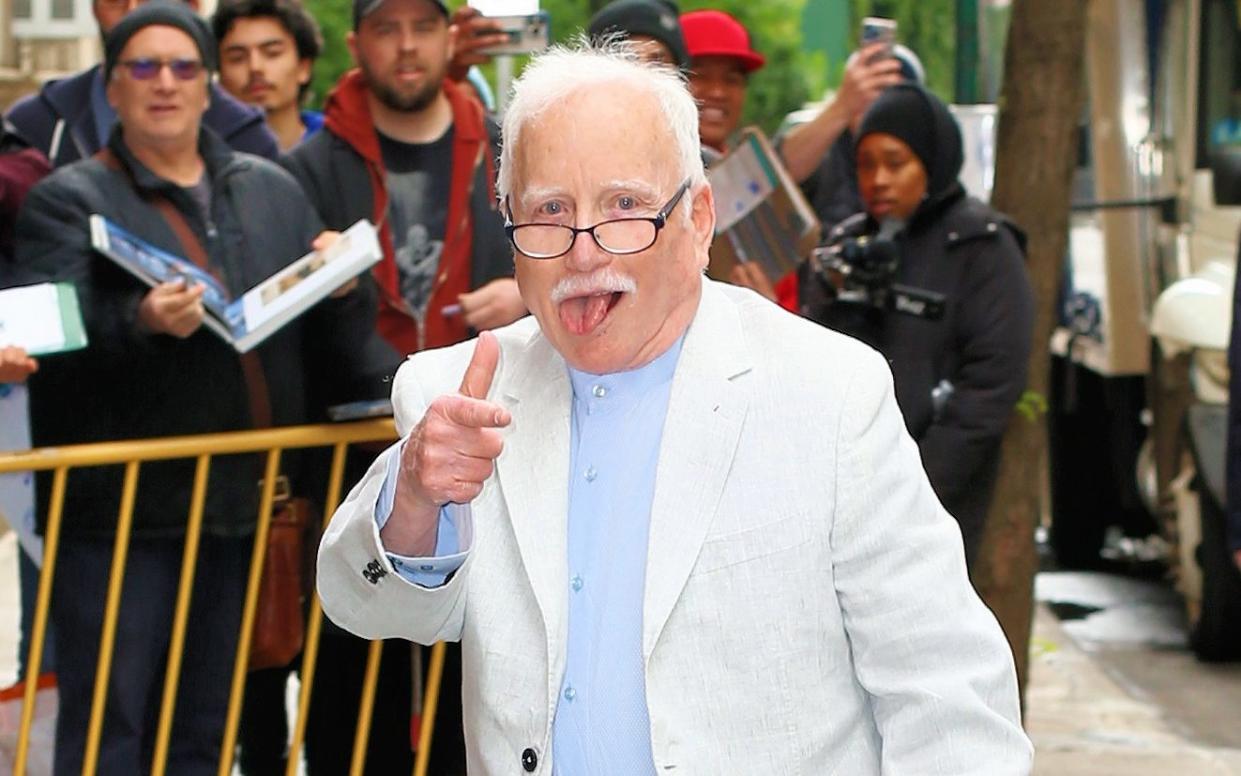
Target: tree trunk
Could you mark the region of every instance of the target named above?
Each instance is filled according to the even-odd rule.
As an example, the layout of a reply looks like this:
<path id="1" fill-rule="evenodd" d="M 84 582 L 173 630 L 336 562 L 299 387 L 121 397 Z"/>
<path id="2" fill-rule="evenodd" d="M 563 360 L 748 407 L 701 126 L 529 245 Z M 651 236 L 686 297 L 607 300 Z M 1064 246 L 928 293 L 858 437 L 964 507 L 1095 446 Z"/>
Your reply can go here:
<path id="1" fill-rule="evenodd" d="M 1077 121 L 1083 101 L 1086 4 L 1083 0 L 1013 0 L 998 123 L 996 179 L 991 204 L 1014 219 L 1029 235 L 1027 267 L 1038 303 L 1029 371 L 1028 390 L 1039 397 L 1047 396 L 1050 365 L 1048 343 L 1055 324 L 1055 302 L 1061 282 L 1069 227 L 1070 190 L 1077 150 Z M 996 615 L 1012 647 L 1024 700 L 1033 607 L 1033 582 L 1038 563 L 1033 535 L 1041 514 L 1043 473 L 1046 449 L 1046 427 L 1041 409 L 1033 418 L 1016 413 L 1003 442 L 999 476 L 981 553 L 972 571 L 977 590 Z"/>

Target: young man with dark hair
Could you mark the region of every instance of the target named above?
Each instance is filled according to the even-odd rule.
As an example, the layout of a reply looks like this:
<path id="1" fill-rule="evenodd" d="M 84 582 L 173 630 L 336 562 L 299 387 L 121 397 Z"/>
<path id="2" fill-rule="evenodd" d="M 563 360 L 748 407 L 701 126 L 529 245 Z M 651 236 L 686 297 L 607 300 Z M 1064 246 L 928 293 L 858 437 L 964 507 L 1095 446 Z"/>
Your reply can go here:
<path id="1" fill-rule="evenodd" d="M 212 25 L 219 47 L 219 84 L 239 100 L 258 106 L 266 112 L 268 126 L 276 136 L 282 150 L 287 152 L 319 129 L 323 123 L 322 113 L 301 108 L 312 78 L 314 63 L 322 50 L 323 40 L 316 21 L 298 0 L 221 0 L 212 19 Z"/>
<path id="2" fill-rule="evenodd" d="M 18 101 L 4 115 L 31 145 L 46 155 L 54 168 L 94 155 L 104 147 L 117 117 L 107 98 L 102 65 L 98 64 L 75 75 L 46 83 L 41 90 Z M 274 136 L 267 129 L 260 112 L 237 101 L 214 84 L 209 84 L 210 100 L 202 122 L 236 150 L 275 159 L 279 152 Z M 92 0 L 92 10 L 103 38 L 131 11 L 143 4 L 144 0 Z M 187 7 L 197 13 L 199 0 L 184 0 Z"/>

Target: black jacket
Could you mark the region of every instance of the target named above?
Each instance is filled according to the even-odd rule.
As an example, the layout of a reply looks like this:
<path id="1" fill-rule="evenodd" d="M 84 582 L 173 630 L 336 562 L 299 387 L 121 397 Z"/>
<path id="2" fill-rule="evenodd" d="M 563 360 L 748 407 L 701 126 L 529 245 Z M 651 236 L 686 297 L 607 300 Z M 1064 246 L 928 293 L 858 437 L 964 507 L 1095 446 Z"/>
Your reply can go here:
<path id="1" fill-rule="evenodd" d="M 234 295 L 245 291 L 306 252 L 322 225 L 292 176 L 270 161 L 234 151 L 208 130 L 202 130 L 199 145 L 213 192 L 209 223 L 187 191 L 155 175 L 130 154 L 117 127 L 108 144 L 129 172 L 110 169 L 97 158 L 62 167 L 31 190 L 17 223 L 17 269 L 42 278 L 75 283 L 90 344 L 86 350 L 43 359 L 30 384 L 33 443 L 36 447 L 238 430 L 254 427 L 240 356 L 204 326 L 184 340 L 141 332 L 136 311 L 148 288 L 91 248 L 88 217 L 97 212 L 160 248 L 186 256 L 172 229 L 146 197 L 159 193 L 181 211 L 207 251 L 213 269 Z M 304 422 L 308 382 L 345 381 L 365 371 L 357 355 L 374 328 L 375 291 L 366 277 L 356 292 L 324 301 L 258 346 L 275 426 Z M 205 526 L 216 535 L 244 535 L 254 529 L 261 458 L 251 455 L 215 459 L 212 465 Z M 137 535 L 176 535 L 182 531 L 188 510 L 193 460 L 142 465 L 134 522 Z M 121 490 L 121 467 L 78 469 L 70 474 L 64 522 L 67 533 L 106 534 L 114 529 Z M 312 344 L 333 358 L 313 359 L 307 356 Z M 41 481 L 41 504 L 47 504 L 47 481 Z"/>
<path id="2" fill-rule="evenodd" d="M 54 168 L 94 155 L 99 150 L 98 133 L 92 108 L 91 86 L 100 64 L 67 78 L 48 82 L 41 90 L 14 103 L 5 116 L 28 142 L 47 156 Z M 211 129 L 236 150 L 274 159 L 280 154 L 277 141 L 266 125 L 264 114 L 258 109 L 240 102 L 212 82 L 210 106 L 203 116 L 203 124 Z"/>
<path id="3" fill-rule="evenodd" d="M 871 343 L 890 360 L 898 400 L 911 436 L 917 441 L 928 476 L 941 501 L 960 523 L 970 559 L 977 550 L 996 477 L 998 452 L 1003 434 L 1025 387 L 1034 316 L 1033 294 L 1024 265 L 1024 237 L 1010 221 L 954 184 L 943 196 L 920 211 L 897 239 L 901 257 L 896 282 L 946 296 L 943 319 L 929 320 L 892 312 L 882 313 L 834 303 L 822 279 L 804 269 L 801 285 L 802 314 Z M 878 225 L 862 213 L 835 227 L 828 241 L 877 232 Z M 944 379 L 952 386 L 951 395 L 936 413 L 931 393 Z"/>

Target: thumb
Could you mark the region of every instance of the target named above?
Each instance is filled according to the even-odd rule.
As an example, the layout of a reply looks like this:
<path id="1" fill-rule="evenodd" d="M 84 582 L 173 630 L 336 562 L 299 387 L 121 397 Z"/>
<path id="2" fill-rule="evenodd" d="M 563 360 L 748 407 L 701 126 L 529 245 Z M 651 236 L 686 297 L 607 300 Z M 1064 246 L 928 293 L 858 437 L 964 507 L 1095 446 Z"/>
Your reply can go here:
<path id="1" fill-rule="evenodd" d="M 489 332 L 482 332 L 477 339 L 475 349 L 460 386 L 460 393 L 471 398 L 484 399 L 489 391 L 498 365 L 500 350 L 496 336 Z"/>

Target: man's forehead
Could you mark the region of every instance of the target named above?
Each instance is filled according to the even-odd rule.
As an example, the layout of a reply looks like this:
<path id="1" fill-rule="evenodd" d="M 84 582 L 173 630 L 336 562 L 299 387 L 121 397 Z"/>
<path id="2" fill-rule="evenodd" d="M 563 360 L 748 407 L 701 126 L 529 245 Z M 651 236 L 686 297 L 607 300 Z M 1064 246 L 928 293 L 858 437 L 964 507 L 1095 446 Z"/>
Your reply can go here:
<path id="1" fill-rule="evenodd" d="M 292 34 L 278 17 L 270 16 L 254 16 L 236 19 L 230 26 L 225 36 L 226 40 L 239 42 L 243 41 L 255 45 L 292 40 Z"/>
<path id="2" fill-rule="evenodd" d="M 359 29 L 364 28 L 368 21 L 380 21 L 395 18 L 413 17 L 418 20 L 429 19 L 445 19 L 444 13 L 433 0 L 385 0 L 366 14 L 361 21 Z"/>

